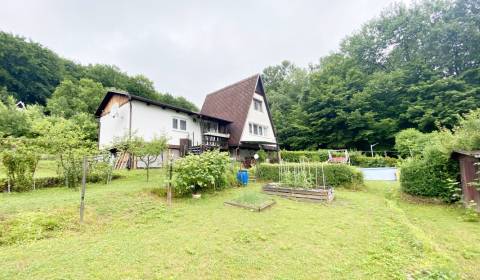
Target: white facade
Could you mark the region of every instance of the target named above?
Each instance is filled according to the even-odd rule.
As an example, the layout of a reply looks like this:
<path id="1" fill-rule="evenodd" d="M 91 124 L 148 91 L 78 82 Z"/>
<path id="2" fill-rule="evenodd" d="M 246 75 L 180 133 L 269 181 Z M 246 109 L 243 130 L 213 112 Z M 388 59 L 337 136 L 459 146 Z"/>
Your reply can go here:
<path id="1" fill-rule="evenodd" d="M 267 143 L 276 144 L 276 140 L 274 134 L 271 121 L 270 120 L 266 106 L 266 101 L 264 97 L 260 94 L 254 93 L 253 99 L 251 103 L 241 137 L 240 142 L 260 142 Z"/>
<path id="2" fill-rule="evenodd" d="M 116 109 L 111 110 L 111 112 L 99 118 L 100 125 L 99 142 L 99 148 L 105 148 L 110 146 L 116 138 L 121 138 L 129 134 L 129 120 L 130 112 L 129 103 L 126 103 L 121 106 Z"/>
<path id="3" fill-rule="evenodd" d="M 187 138 L 191 140 L 192 145 L 197 145 L 201 144 L 201 131 L 200 120 L 194 116 L 191 116 L 186 113 L 180 112 L 167 108 L 164 109 L 155 105 L 148 105 L 143 101 L 131 100 L 131 129 L 132 135 L 141 137 L 147 141 L 156 136 L 158 137 L 165 136 L 168 140 L 168 144 L 176 146 L 180 145 L 180 139 Z M 106 115 L 100 117 L 100 127 L 99 144 L 100 148 L 106 148 L 113 144 L 114 140 L 129 135 L 130 123 L 130 103 L 125 103 L 117 109 L 114 109 Z M 173 128 L 173 119 L 177 119 L 177 128 Z M 185 127 L 182 126 L 181 122 L 185 122 Z"/>
<path id="4" fill-rule="evenodd" d="M 155 105 L 148 105 L 142 101 L 132 100 L 132 134 L 141 137 L 147 141 L 156 136 L 158 137 L 165 136 L 168 140 L 168 145 L 180 145 L 180 139 L 187 138 L 191 140 L 192 145 L 197 145 L 201 144 L 201 128 L 199 119 L 182 112 L 177 112 L 171 109 L 166 108 L 164 109 Z M 177 129 L 173 128 L 173 119 L 178 120 L 177 125 Z M 186 124 L 185 129 L 182 129 L 180 122 L 185 120 Z"/>

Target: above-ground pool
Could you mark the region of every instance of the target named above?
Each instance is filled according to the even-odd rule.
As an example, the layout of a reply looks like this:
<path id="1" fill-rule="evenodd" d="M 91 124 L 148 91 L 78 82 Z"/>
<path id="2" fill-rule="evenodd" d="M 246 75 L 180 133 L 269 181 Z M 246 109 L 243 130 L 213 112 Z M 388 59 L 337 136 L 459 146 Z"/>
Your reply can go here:
<path id="1" fill-rule="evenodd" d="M 396 181 L 397 179 L 397 168 L 393 167 L 381 167 L 379 168 L 359 168 L 359 170 L 363 173 L 364 179 L 365 180 L 379 180 Z"/>

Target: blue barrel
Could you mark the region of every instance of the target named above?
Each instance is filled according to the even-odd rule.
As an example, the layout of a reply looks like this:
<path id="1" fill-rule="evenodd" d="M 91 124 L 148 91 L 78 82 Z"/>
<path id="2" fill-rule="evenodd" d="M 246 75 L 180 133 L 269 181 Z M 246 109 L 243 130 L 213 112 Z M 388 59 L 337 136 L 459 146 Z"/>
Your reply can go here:
<path id="1" fill-rule="evenodd" d="M 237 174 L 237 179 L 239 182 L 241 184 L 245 186 L 248 184 L 249 177 L 248 172 L 248 170 L 239 170 Z"/>

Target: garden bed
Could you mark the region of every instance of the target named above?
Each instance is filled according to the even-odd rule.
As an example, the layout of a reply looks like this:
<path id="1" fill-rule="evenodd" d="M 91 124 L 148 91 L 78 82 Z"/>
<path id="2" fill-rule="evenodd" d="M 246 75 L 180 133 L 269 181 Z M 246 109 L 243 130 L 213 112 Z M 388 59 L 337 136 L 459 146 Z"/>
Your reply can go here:
<path id="1" fill-rule="evenodd" d="M 331 202 L 334 198 L 334 191 L 332 187 L 328 187 L 319 189 L 311 189 L 293 188 L 282 185 L 278 183 L 269 183 L 263 187 L 263 192 L 267 194 L 274 195 L 301 200 L 316 202 L 323 202 L 321 201 Z"/>
<path id="2" fill-rule="evenodd" d="M 252 211 L 256 211 L 259 212 L 264 210 L 270 207 L 275 204 L 274 200 L 263 194 L 255 192 L 245 193 L 234 199 L 233 200 L 224 202 L 225 205 L 233 206 L 248 209 Z"/>

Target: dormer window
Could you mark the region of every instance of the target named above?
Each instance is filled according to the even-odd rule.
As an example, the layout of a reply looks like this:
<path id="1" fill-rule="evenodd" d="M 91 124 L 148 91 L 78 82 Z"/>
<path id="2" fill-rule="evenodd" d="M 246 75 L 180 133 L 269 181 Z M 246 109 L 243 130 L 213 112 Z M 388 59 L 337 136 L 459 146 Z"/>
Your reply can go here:
<path id="1" fill-rule="evenodd" d="M 253 100 L 254 104 L 254 110 L 261 112 L 263 112 L 262 101 L 255 99 Z"/>

